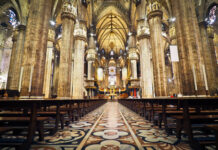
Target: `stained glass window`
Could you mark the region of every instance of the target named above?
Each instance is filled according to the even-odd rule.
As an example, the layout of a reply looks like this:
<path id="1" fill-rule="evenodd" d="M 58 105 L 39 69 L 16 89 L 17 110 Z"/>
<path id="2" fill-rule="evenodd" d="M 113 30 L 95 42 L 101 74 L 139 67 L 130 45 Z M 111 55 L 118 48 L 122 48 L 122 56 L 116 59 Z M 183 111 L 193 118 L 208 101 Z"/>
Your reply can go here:
<path id="1" fill-rule="evenodd" d="M 9 16 L 8 14 L 9 18 L 9 22 L 12 26 L 16 26 L 18 24 L 17 17 L 14 11 L 10 9 L 9 10 Z"/>
<path id="2" fill-rule="evenodd" d="M 215 23 L 216 19 L 216 6 L 214 6 L 210 9 L 207 19 L 206 17 L 206 22 L 211 25 Z"/>

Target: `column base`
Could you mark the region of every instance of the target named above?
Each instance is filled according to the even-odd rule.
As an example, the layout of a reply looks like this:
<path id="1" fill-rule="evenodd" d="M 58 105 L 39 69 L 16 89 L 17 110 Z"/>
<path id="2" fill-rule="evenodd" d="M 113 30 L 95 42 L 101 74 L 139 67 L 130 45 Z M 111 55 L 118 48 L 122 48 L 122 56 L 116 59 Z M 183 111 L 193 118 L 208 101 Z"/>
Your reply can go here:
<path id="1" fill-rule="evenodd" d="M 58 97 L 55 99 L 73 99 L 70 97 Z"/>
<path id="2" fill-rule="evenodd" d="M 44 99 L 44 96 L 20 96 L 19 99 Z"/>

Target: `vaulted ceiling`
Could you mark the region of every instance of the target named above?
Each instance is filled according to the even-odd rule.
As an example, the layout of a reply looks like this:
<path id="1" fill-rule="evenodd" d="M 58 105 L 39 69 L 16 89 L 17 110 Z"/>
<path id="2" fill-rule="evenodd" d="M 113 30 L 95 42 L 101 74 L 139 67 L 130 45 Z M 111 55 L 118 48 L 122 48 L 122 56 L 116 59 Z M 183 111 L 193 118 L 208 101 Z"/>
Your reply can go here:
<path id="1" fill-rule="evenodd" d="M 114 12 L 116 11 L 110 11 L 112 12 L 108 14 L 107 14 L 98 21 L 96 28 L 97 39 L 99 46 L 100 49 L 104 49 L 103 48 L 107 51 L 109 51 L 112 49 L 116 52 L 117 52 L 121 49 L 124 50 L 125 48 L 125 44 L 127 40 L 128 28 L 127 24 L 126 23 L 121 17 L 121 16 L 115 13 L 111 13 Z"/>

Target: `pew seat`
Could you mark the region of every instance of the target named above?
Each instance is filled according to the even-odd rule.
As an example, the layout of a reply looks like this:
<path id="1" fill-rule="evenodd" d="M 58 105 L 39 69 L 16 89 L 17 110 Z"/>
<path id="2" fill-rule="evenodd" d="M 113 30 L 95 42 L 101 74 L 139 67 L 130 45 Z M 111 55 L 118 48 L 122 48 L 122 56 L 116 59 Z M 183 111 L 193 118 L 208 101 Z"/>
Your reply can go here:
<path id="1" fill-rule="evenodd" d="M 0 134 L 2 134 L 11 130 L 13 129 L 10 127 L 0 127 Z"/>
<path id="2" fill-rule="evenodd" d="M 0 112 L 0 117 L 10 117 L 27 116 L 27 115 L 20 111 L 2 111 L 4 112 Z M 38 113 L 37 111 L 37 116 L 44 117 L 49 117 L 56 118 L 57 114 L 55 111 L 45 111 L 47 112 L 43 111 L 39 111 Z M 68 114 L 65 112 L 60 112 L 60 119 L 61 125 L 61 129 L 64 129 L 64 116 Z M 27 114 L 30 115 L 30 113 Z"/>
<path id="3" fill-rule="evenodd" d="M 7 123 L 11 123 L 11 126 L 14 128 L 12 129 L 16 129 L 17 125 L 16 123 L 25 122 L 29 123 L 31 119 L 30 117 L 25 117 L 20 116 L 16 117 L 0 117 L 0 123 Z M 42 141 L 44 140 L 44 121 L 48 121 L 49 119 L 49 117 L 37 117 L 36 123 L 39 134 L 39 140 Z M 10 124 L 6 124 L 8 125 Z"/>

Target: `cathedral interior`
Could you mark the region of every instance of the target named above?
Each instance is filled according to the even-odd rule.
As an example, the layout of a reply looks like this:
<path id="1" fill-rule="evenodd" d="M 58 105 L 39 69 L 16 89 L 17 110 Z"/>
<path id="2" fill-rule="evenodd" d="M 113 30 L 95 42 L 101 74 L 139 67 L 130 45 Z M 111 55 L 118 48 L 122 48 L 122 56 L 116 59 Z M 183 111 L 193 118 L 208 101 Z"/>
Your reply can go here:
<path id="1" fill-rule="evenodd" d="M 127 150 L 144 149 L 149 150 L 170 149 L 218 149 L 218 32 L 218 0 L 0 0 L 0 149 L 6 150 L 11 149 L 30 149 L 35 150 L 44 149 L 65 150 L 69 149 L 100 150 L 108 149 L 117 150 Z"/>

